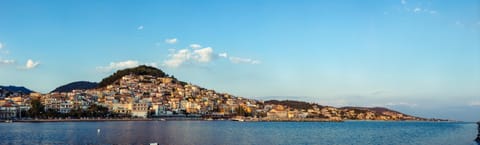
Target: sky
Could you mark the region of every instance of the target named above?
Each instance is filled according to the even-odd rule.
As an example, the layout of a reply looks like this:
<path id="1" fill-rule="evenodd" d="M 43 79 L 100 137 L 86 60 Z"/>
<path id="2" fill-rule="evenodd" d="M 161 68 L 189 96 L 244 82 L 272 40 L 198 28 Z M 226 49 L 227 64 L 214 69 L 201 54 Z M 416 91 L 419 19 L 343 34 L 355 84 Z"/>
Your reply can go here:
<path id="1" fill-rule="evenodd" d="M 391 108 L 413 115 L 469 121 L 480 120 L 480 1 L 472 0 L 453 1 L 411 0 L 360 1 L 352 0 L 331 1 L 257 0 L 228 1 L 212 0 L 198 1 L 194 0 L 168 1 L 120 1 L 116 0 L 94 1 L 68 1 L 0 0 L 0 85 L 24 86 L 35 91 L 46 93 L 61 85 L 80 80 L 96 82 L 118 70 L 143 64 L 157 67 L 181 80 L 207 88 L 249 98 L 260 99 L 294 99 L 334 106 L 379 106 Z"/>

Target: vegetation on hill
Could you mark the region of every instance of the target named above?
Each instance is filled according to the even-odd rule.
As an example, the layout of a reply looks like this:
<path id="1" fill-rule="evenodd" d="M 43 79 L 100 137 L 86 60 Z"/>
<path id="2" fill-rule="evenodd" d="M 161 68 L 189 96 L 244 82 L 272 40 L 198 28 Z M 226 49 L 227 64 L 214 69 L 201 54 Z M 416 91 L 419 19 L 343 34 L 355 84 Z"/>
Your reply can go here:
<path id="1" fill-rule="evenodd" d="M 98 87 L 105 87 L 113 83 L 117 80 L 123 77 L 123 76 L 132 74 L 135 75 L 149 75 L 157 77 L 167 77 L 169 76 L 162 71 L 154 67 L 144 65 L 140 65 L 140 66 L 134 68 L 130 68 L 121 70 L 119 70 L 113 74 L 108 77 L 103 79 L 98 85 Z"/>
<path id="2" fill-rule="evenodd" d="M 385 112 L 390 112 L 399 114 L 403 114 L 403 113 L 396 111 L 386 108 L 382 107 L 352 107 L 348 106 L 346 107 L 342 107 L 339 109 L 345 109 L 356 110 L 358 112 L 372 111 L 373 112 L 376 114 L 381 114 Z"/>
<path id="3" fill-rule="evenodd" d="M 8 91 L 14 93 L 18 93 L 29 94 L 33 92 L 33 91 L 22 86 L 0 86 L 0 90 Z"/>
<path id="4" fill-rule="evenodd" d="M 76 81 L 78 82 L 74 82 L 58 87 L 52 91 L 50 92 L 71 92 L 73 90 L 82 90 L 93 89 L 97 87 L 98 85 L 99 84 L 95 82 L 81 81 Z"/>
<path id="5" fill-rule="evenodd" d="M 269 101 L 265 101 L 264 104 L 268 104 L 281 105 L 286 106 L 290 108 L 302 110 L 302 109 L 306 110 L 309 109 L 313 109 L 313 105 L 317 105 L 317 106 L 321 107 L 320 105 L 309 103 L 301 101 L 289 100 L 284 100 L 280 101 L 276 100 L 267 100 Z"/>

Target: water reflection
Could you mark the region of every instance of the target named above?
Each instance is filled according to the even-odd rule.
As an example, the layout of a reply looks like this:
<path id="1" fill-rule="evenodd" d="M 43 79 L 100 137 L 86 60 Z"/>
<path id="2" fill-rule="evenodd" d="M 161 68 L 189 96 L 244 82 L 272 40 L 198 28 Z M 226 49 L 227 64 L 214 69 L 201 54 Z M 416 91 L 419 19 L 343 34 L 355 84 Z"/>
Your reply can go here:
<path id="1" fill-rule="evenodd" d="M 333 123 L 309 122 L 241 122 L 219 121 L 129 121 L 123 122 L 75 122 L 53 123 L 20 123 L 0 124 L 0 144 L 147 144 L 153 142 L 161 144 L 280 144 L 476 144 L 472 141 L 476 136 L 476 124 L 454 123 L 406 122 L 355 122 Z"/>

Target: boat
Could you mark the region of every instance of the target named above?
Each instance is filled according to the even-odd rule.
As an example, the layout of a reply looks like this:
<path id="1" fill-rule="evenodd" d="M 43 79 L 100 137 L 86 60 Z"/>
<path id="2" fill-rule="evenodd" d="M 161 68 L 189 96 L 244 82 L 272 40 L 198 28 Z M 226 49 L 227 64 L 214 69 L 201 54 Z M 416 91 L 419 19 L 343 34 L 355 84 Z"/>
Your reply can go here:
<path id="1" fill-rule="evenodd" d="M 233 118 L 230 120 L 235 121 L 244 122 L 244 119 L 238 118 Z"/>

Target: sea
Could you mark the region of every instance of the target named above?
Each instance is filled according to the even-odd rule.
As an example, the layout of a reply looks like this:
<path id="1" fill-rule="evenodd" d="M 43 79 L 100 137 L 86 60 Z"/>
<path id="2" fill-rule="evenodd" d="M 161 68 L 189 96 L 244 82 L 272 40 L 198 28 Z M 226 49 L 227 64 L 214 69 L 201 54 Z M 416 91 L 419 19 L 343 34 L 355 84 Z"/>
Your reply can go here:
<path id="1" fill-rule="evenodd" d="M 401 122 L 367 121 L 325 122 L 245 122 L 223 121 L 114 121 L 110 122 L 58 122 L 24 123 L 17 122 L 11 123 L 0 123 L 0 144 L 23 144 L 27 145 L 46 144 L 133 144 L 144 144 L 157 143 L 161 145 L 285 145 L 309 144 L 332 145 L 478 145 L 474 140 L 477 134 L 477 125 L 473 123 L 445 122 Z"/>

